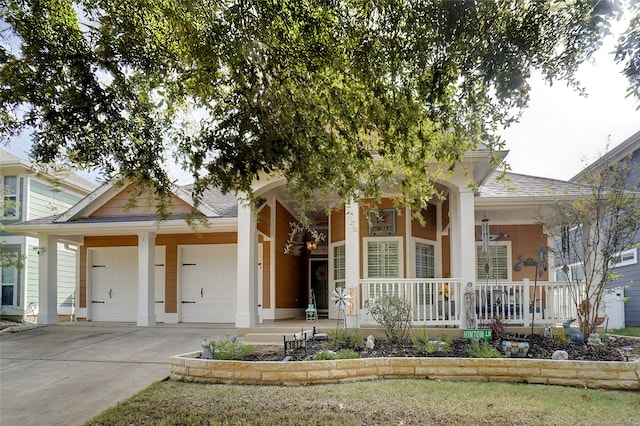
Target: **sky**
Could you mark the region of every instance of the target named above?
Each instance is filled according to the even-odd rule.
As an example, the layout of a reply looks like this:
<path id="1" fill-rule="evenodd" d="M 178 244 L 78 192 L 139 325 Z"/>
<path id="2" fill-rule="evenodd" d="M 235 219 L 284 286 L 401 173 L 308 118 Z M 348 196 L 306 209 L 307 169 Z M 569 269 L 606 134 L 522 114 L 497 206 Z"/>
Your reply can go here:
<path id="1" fill-rule="evenodd" d="M 549 87 L 539 76 L 532 79 L 529 105 L 523 112 L 519 122 L 500 132 L 509 151 L 506 160 L 512 172 L 517 173 L 563 180 L 569 180 L 597 158 L 608 147 L 613 148 L 640 130 L 640 101 L 626 97 L 628 82 L 620 73 L 621 67 L 616 65 L 611 54 L 614 44 L 614 39 L 611 35 L 590 63 L 582 65 L 577 75 L 589 95 L 583 97 L 560 81 Z M 23 158 L 27 158 L 28 142 L 3 147 L 13 154 Z M 91 178 L 96 176 L 80 173 L 86 177 Z M 180 177 L 184 180 L 184 172 Z"/>
<path id="2" fill-rule="evenodd" d="M 550 87 L 539 77 L 532 82 L 530 103 L 523 113 L 520 121 L 501 132 L 509 152 L 506 161 L 511 165 L 511 172 L 556 179 L 568 180 L 577 174 L 588 164 L 592 163 L 608 146 L 612 149 L 640 130 L 640 101 L 626 96 L 628 83 L 624 76 L 620 74 L 622 67 L 616 65 L 612 54 L 614 39 L 610 36 L 595 56 L 593 63 L 583 64 L 576 75 L 589 94 L 586 98 L 560 81 Z"/>

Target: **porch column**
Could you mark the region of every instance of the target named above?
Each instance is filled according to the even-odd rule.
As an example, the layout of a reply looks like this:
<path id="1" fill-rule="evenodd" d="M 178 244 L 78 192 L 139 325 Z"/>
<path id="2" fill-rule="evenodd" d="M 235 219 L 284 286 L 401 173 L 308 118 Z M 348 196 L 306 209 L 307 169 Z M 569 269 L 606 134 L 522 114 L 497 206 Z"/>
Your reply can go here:
<path id="1" fill-rule="evenodd" d="M 345 273 L 346 289 L 352 297 L 351 302 L 351 308 L 347 308 L 346 312 L 346 324 L 348 328 L 355 328 L 359 326 L 358 316 L 359 300 L 360 258 L 360 215 L 359 204 L 356 202 L 351 202 L 345 206 L 345 257 Z"/>
<path id="2" fill-rule="evenodd" d="M 137 326 L 145 326 L 155 325 L 156 321 L 155 316 L 155 298 L 154 294 L 155 290 L 155 242 L 156 234 L 153 232 L 142 232 L 138 234 L 138 293 Z"/>
<path id="3" fill-rule="evenodd" d="M 255 213 L 251 206 L 239 200 L 238 209 L 237 254 L 237 303 L 235 324 L 237 328 L 244 327 L 251 327 L 256 325 L 257 309 L 257 234 L 256 230 L 257 222 Z M 243 198 L 240 193 L 239 199 Z"/>
<path id="4" fill-rule="evenodd" d="M 58 324 L 57 299 L 57 236 L 53 235 L 39 235 L 39 245 L 37 249 L 39 260 L 38 311 L 37 324 Z"/>
<path id="5" fill-rule="evenodd" d="M 475 225 L 475 218 L 474 195 L 471 189 L 465 187 L 460 189 L 459 195 L 458 214 L 458 224 L 457 229 L 459 230 L 457 238 L 459 247 L 458 274 L 461 280 L 461 288 L 457 300 L 458 300 L 461 323 L 462 327 L 467 328 L 468 324 L 464 307 L 464 290 L 469 282 L 475 285 L 476 273 Z"/>

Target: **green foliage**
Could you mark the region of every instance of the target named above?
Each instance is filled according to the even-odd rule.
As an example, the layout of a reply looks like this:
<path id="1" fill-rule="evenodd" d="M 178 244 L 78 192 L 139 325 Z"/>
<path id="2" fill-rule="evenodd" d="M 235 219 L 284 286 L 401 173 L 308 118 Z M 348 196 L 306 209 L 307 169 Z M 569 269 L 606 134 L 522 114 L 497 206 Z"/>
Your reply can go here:
<path id="1" fill-rule="evenodd" d="M 251 345 L 242 344 L 239 340 L 232 338 L 231 339 L 219 340 L 210 339 L 210 348 L 213 355 L 213 359 L 224 360 L 241 360 L 252 353 L 255 348 Z"/>
<path id="2" fill-rule="evenodd" d="M 440 351 L 444 352 L 448 352 L 450 348 L 452 340 L 449 336 L 442 332 L 439 337 L 436 341 L 430 340 L 428 332 L 425 328 L 422 328 L 419 333 L 410 335 L 410 339 L 414 347 L 420 351 L 425 353 L 430 354 Z M 443 342 L 442 346 L 435 342 Z"/>
<path id="3" fill-rule="evenodd" d="M 361 334 L 360 329 L 350 329 L 346 330 L 342 329 L 339 329 L 335 331 L 329 331 L 330 343 L 334 350 L 346 349 L 361 350 L 364 346 L 364 339 Z"/>
<path id="4" fill-rule="evenodd" d="M 369 197 L 377 199 L 388 185 L 400 188 L 399 200 L 418 210 L 439 191 L 435 183 L 481 142 L 496 150 L 503 145 L 496 132 L 517 118 L 527 103 L 531 70 L 536 67 L 550 81 L 564 79 L 575 86 L 574 71 L 598 48 L 612 18 L 620 13 L 608 2 L 548 2 L 436 1 L 402 2 L 383 0 L 374 2 L 344 1 L 267 2 L 260 0 L 214 2 L 203 0 L 181 2 L 122 0 L 27 0 L 4 2 L 0 15 L 4 26 L 0 46 L 0 135 L 3 139 L 33 130 L 33 160 L 42 163 L 65 163 L 102 170 L 105 180 L 118 176 L 153 185 L 155 194 L 168 197 L 173 184 L 166 165 L 175 160 L 194 176 L 196 200 L 209 185 L 252 195 L 251 184 L 261 174 L 277 172 L 287 180 L 291 194 L 304 209 L 323 201 Z M 436 161 L 445 167 L 433 168 Z"/>
<path id="5" fill-rule="evenodd" d="M 383 294 L 382 296 L 365 302 L 365 307 L 384 333 L 387 340 L 391 343 L 403 343 L 407 341 L 411 327 L 411 306 L 408 301 L 395 295 Z"/>
<path id="6" fill-rule="evenodd" d="M 325 350 L 317 352 L 314 356 L 314 360 L 327 360 L 348 359 L 355 359 L 359 358 L 358 353 L 350 349 L 344 349 L 336 352 Z"/>
<path id="7" fill-rule="evenodd" d="M 474 358 L 502 358 L 503 356 L 499 350 L 497 349 L 486 340 L 474 340 L 471 344 L 467 351 L 467 356 Z"/>

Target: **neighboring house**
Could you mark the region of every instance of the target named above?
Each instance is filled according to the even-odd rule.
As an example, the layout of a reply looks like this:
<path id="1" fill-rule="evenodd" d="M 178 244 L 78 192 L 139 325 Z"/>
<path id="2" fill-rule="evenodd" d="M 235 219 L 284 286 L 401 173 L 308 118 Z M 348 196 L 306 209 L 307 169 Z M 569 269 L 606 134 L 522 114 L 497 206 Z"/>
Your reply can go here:
<path id="1" fill-rule="evenodd" d="M 195 206 L 189 195 L 190 186 L 179 189 L 172 198 L 172 216 L 161 224 L 156 221 L 153 199 L 130 185 L 104 185 L 60 216 L 23 222 L 12 226 L 11 231 L 39 237 L 41 247 L 54 247 L 58 241 L 76 242 L 79 246 L 79 273 L 76 315 L 91 321 L 128 321 L 144 326 L 160 322 L 230 323 L 241 329 L 263 322 L 289 318 L 303 318 L 314 293 L 317 312 L 332 318 L 345 318 L 349 326 L 372 323 L 365 304 L 385 292 L 403 296 L 412 303 L 414 324 L 472 327 L 476 319 L 487 322 L 496 315 L 514 324 L 555 324 L 573 315 L 566 296 L 566 283 L 549 282 L 549 272 L 530 265 L 551 241 L 538 219 L 551 209 L 555 198 L 577 194 L 576 184 L 509 173 L 509 186 L 498 183 L 486 149 L 468 153 L 447 180 L 437 183 L 445 198 L 432 200 L 422 212 L 424 223 L 412 218 L 408 210 L 394 207 L 390 194 L 375 208 L 368 207 L 366 201 L 348 203 L 342 209 L 313 217 L 317 228 L 328 237 L 313 250 L 307 250 L 308 235 L 300 235 L 291 254 L 284 251 L 295 216 L 295 201 L 286 200 L 286 180 L 266 175 L 255 181 L 253 189 L 262 203 L 254 208 L 238 203 L 235 197 L 210 190 L 196 207 L 208 225 L 190 227 L 184 219 Z M 39 258 L 49 268 L 41 278 L 50 291 L 40 295 L 40 307 L 48 312 L 54 309 L 55 270 L 47 249 Z M 344 313 L 337 308 L 334 296 L 341 287 L 350 301 Z M 470 177 L 481 184 L 477 193 L 467 185 Z M 138 200 L 136 208 L 124 209 L 133 197 Z M 43 314 L 39 320 L 54 321 L 53 315 Z"/>
<path id="2" fill-rule="evenodd" d="M 629 299 L 624 304 L 624 317 L 626 326 L 640 326 L 640 276 L 639 247 L 635 247 L 619 253 L 617 264 L 613 271 L 621 278 L 606 285 L 610 289 L 622 287 L 622 292 L 618 291 L 618 293 Z M 570 182 L 588 184 L 588 170 L 596 170 L 604 164 L 610 164 L 621 161 L 628 161 L 640 170 L 640 130 L 604 155 L 604 156 L 588 166 L 583 171 L 572 178 Z M 629 179 L 639 179 L 640 177 L 630 175 Z M 638 240 L 640 244 L 640 235 Z"/>
<path id="3" fill-rule="evenodd" d="M 3 207 L 1 216 L 3 227 L 0 232 L 0 241 L 5 250 L 19 254 L 24 267 L 20 268 L 9 266 L 1 267 L 1 299 L 0 314 L 4 317 L 13 317 L 17 319 L 33 319 L 38 314 L 39 292 L 39 253 L 44 253 L 37 238 L 7 232 L 4 227 L 17 223 L 63 213 L 95 189 L 96 185 L 76 175 L 70 174 L 64 177 L 56 177 L 51 174 L 35 174 L 31 162 L 17 158 L 0 148 L 0 181 L 2 185 Z M 74 300 L 76 292 L 76 252 L 79 245 L 60 243 L 55 245 L 57 257 L 57 269 L 56 312 L 60 315 L 69 316 L 73 314 Z"/>

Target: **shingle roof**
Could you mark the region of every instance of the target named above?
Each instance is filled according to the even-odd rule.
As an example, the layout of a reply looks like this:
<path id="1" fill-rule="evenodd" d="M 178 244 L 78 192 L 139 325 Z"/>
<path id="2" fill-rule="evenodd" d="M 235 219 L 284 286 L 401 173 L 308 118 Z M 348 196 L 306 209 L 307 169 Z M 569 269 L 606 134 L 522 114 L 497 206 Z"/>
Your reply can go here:
<path id="1" fill-rule="evenodd" d="M 498 182 L 496 179 L 501 173 L 495 170 L 479 188 L 478 197 L 485 198 L 538 197 L 563 196 L 578 196 L 584 187 L 575 183 L 565 181 L 519 174 L 507 172 L 505 175 L 507 182 Z"/>
<path id="2" fill-rule="evenodd" d="M 217 212 L 221 216 L 219 217 L 230 218 L 237 217 L 238 211 L 238 201 L 235 195 L 230 193 L 222 194 L 219 188 L 211 188 L 204 191 L 201 202 Z M 190 194 L 194 186 L 191 184 L 180 187 L 186 192 Z"/>

